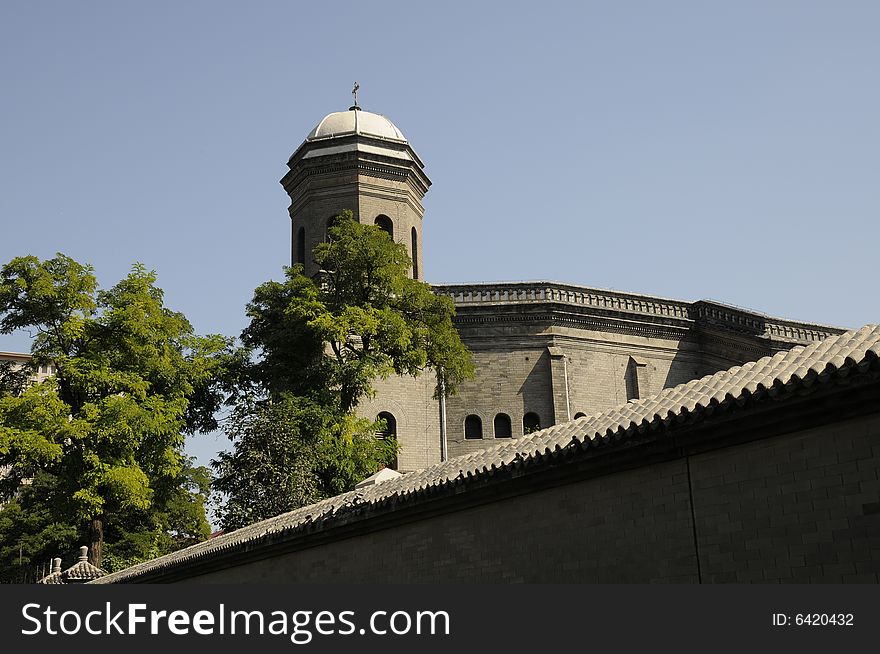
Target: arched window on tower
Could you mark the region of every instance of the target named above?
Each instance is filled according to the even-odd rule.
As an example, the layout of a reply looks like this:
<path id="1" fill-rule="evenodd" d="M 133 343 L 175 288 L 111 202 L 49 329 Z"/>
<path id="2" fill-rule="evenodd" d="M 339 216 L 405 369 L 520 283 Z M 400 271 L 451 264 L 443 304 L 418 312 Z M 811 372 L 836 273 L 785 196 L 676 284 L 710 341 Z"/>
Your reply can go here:
<path id="1" fill-rule="evenodd" d="M 495 438 L 508 438 L 512 437 L 512 429 L 510 416 L 504 413 L 498 413 L 494 419 L 494 434 Z"/>
<path id="2" fill-rule="evenodd" d="M 472 414 L 467 416 L 464 423 L 465 439 L 482 439 L 482 424 L 481 419 L 477 416 Z"/>
<path id="3" fill-rule="evenodd" d="M 391 239 L 394 240 L 394 228 L 392 220 L 388 216 L 380 214 L 380 215 L 376 217 L 374 222 L 376 226 L 377 226 L 388 234 Z"/>
<path id="4" fill-rule="evenodd" d="M 384 427 L 375 435 L 380 439 L 397 439 L 397 424 L 394 415 L 389 412 L 384 411 L 377 414 L 377 421 L 384 421 Z M 393 470 L 397 470 L 398 466 L 396 458 L 393 462 L 389 463 L 388 467 Z"/>
<path id="5" fill-rule="evenodd" d="M 413 279 L 419 280 L 418 255 L 418 236 L 416 228 L 412 226 L 411 233 L 411 254 L 413 270 Z"/>
<path id="6" fill-rule="evenodd" d="M 528 412 L 523 417 L 523 434 L 529 434 L 541 429 L 540 418 L 535 412 Z"/>
<path id="7" fill-rule="evenodd" d="M 305 253 L 306 249 L 305 238 L 305 231 L 304 227 L 300 227 L 297 234 L 296 245 L 295 263 L 301 264 L 305 265 Z"/>

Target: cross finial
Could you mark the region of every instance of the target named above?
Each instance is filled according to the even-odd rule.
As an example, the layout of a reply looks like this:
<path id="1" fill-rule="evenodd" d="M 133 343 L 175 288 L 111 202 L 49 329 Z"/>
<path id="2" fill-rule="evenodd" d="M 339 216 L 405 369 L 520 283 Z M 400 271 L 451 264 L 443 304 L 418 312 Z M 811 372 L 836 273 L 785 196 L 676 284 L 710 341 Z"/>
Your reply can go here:
<path id="1" fill-rule="evenodd" d="M 357 93 L 360 87 L 359 86 L 358 82 L 355 82 L 354 85 L 352 92 L 351 92 L 354 98 L 354 106 L 357 106 Z"/>

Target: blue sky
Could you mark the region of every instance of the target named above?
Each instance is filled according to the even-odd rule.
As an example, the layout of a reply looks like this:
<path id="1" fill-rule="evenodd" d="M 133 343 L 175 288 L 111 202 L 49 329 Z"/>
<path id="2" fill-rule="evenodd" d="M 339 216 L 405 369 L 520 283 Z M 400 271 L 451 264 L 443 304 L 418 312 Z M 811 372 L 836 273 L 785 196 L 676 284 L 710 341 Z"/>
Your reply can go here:
<path id="1" fill-rule="evenodd" d="M 262 2 L 4 2 L 0 12 L 0 263 L 25 253 L 47 258 L 60 251 L 93 265 L 103 285 L 115 284 L 136 260 L 157 270 L 167 305 L 188 315 L 198 332 L 237 335 L 245 324 L 244 307 L 258 283 L 279 276 L 289 257 L 288 199 L 279 184 L 289 155 L 324 114 L 349 107 L 352 83 L 360 82 L 362 107 L 391 117 L 419 153 L 434 184 L 427 197 L 423 237 L 426 278 L 435 282 L 548 279 L 691 300 L 709 298 L 785 317 L 851 327 L 880 320 L 876 303 L 880 152 L 880 4 L 873 2 L 744 1 L 736 2 L 338 2 L 330 3 Z M 190 441 L 188 448 L 204 463 L 226 440 L 211 434 Z M 27 334 L 0 335 L 0 350 L 29 350 Z"/>

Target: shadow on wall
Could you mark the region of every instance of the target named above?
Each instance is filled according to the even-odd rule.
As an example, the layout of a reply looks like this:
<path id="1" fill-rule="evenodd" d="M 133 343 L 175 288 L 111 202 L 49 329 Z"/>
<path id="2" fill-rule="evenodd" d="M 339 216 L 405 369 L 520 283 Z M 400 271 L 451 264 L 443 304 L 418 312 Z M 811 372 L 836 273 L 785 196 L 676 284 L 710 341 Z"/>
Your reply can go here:
<path id="1" fill-rule="evenodd" d="M 706 374 L 701 355 L 693 352 L 679 350 L 677 351 L 670 364 L 664 379 L 663 379 L 661 388 L 657 388 L 655 392 L 658 392 L 664 388 L 668 388 L 700 378 Z"/>
<path id="2" fill-rule="evenodd" d="M 535 351 L 529 354 L 529 358 L 532 365 L 531 369 L 517 392 L 522 397 L 523 416 L 511 416 L 514 424 L 526 414 L 532 413 L 538 416 L 541 426 L 546 427 L 553 424 L 553 399 L 551 375 L 551 358 L 549 352 L 545 349 L 541 351 Z"/>

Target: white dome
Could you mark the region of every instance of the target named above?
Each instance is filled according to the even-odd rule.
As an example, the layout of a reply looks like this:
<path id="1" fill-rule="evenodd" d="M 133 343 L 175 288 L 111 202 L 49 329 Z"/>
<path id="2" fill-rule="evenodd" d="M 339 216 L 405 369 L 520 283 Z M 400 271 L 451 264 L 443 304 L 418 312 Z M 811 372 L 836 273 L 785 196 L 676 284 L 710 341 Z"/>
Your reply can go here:
<path id="1" fill-rule="evenodd" d="M 359 134 L 406 142 L 405 136 L 387 117 L 359 109 L 352 108 L 347 111 L 331 113 L 321 120 L 306 138 L 307 141 L 335 136 L 354 134 Z"/>

